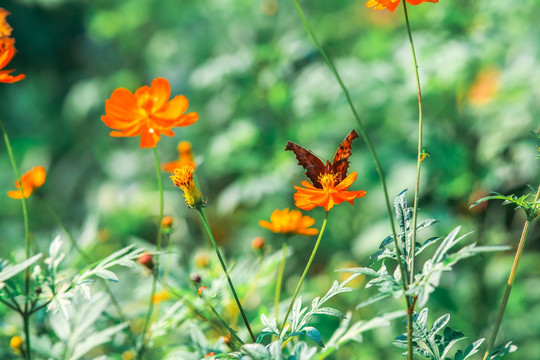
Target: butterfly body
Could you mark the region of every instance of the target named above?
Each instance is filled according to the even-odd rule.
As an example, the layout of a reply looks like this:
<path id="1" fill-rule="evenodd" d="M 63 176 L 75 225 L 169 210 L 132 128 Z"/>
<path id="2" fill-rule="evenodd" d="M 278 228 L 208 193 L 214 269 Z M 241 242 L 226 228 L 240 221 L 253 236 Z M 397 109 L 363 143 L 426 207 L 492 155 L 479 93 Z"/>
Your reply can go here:
<path id="1" fill-rule="evenodd" d="M 316 188 L 323 188 L 319 180 L 321 174 L 335 174 L 337 183 L 342 181 L 346 177 L 349 164 L 348 159 L 351 155 L 352 144 L 353 140 L 359 137 L 355 130 L 352 130 L 343 141 L 340 145 L 335 154 L 332 163 L 328 159 L 325 165 L 318 156 L 301 146 L 291 141 L 287 142 L 285 150 L 289 150 L 294 152 L 299 164 L 306 170 L 306 175 L 311 181 Z"/>

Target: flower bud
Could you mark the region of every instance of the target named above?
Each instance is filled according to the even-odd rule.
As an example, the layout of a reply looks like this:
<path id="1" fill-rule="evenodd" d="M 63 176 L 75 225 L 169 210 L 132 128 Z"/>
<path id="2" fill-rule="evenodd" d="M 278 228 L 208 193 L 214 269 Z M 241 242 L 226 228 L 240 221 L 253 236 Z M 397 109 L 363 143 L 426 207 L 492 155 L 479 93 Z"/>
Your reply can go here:
<path id="1" fill-rule="evenodd" d="M 202 292 L 209 289 L 207 288 L 209 287 L 204 286 L 200 286 L 202 287 L 199 287 L 198 291 L 198 295 L 201 296 L 202 296 Z"/>
<path id="2" fill-rule="evenodd" d="M 210 352 L 206 354 L 205 357 L 205 358 L 208 357 L 214 356 L 217 354 L 214 352 Z"/>
<path id="3" fill-rule="evenodd" d="M 147 252 L 144 252 L 140 254 L 137 260 L 138 263 L 147 268 L 150 270 L 152 270 L 154 266 L 153 260 L 153 256 L 151 253 Z"/>
<path id="4" fill-rule="evenodd" d="M 21 349 L 24 342 L 22 338 L 19 336 L 13 336 L 10 341 L 10 346 L 14 352 L 18 353 Z"/>
<path id="5" fill-rule="evenodd" d="M 255 237 L 252 241 L 252 243 L 251 244 L 253 249 L 257 251 L 261 251 L 264 248 L 265 244 L 265 239 L 261 237 Z"/>
<path id="6" fill-rule="evenodd" d="M 194 283 L 199 284 L 201 281 L 201 277 L 200 275 L 196 273 L 192 273 L 190 276 L 190 278 Z"/>
<path id="7" fill-rule="evenodd" d="M 173 226 L 173 218 L 170 216 L 165 216 L 164 218 L 163 216 L 161 223 L 163 231 L 165 234 L 169 234 L 172 232 Z"/>

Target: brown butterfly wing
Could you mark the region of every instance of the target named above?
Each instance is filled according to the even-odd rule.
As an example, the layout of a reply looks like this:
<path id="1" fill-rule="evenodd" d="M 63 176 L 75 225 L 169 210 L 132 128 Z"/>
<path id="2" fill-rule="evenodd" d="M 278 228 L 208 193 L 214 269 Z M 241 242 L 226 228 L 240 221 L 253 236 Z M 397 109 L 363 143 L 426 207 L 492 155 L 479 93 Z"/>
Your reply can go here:
<path id="1" fill-rule="evenodd" d="M 320 174 L 324 172 L 325 167 L 321 160 L 314 154 L 310 151 L 295 143 L 288 141 L 286 145 L 285 150 L 293 151 L 298 161 L 298 164 L 302 166 L 306 171 L 306 175 L 311 181 L 314 186 L 318 188 L 322 188 L 322 186 L 318 180 Z"/>
<path id="2" fill-rule="evenodd" d="M 352 155 L 352 141 L 359 137 L 355 130 L 353 129 L 342 142 L 335 154 L 332 165 L 333 172 L 339 177 L 337 179 L 339 183 L 347 176 L 347 172 L 349 164 L 348 158 Z"/>

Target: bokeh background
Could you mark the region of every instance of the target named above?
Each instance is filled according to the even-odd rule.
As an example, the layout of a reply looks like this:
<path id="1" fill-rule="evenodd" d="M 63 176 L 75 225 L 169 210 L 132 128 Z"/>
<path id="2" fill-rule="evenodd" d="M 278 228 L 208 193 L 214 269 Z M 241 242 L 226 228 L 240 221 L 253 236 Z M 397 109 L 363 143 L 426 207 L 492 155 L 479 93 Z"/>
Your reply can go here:
<path id="1" fill-rule="evenodd" d="M 281 238 L 257 225 L 277 208 L 294 207 L 292 188 L 303 180 L 303 172 L 290 152 L 283 151 L 288 139 L 302 145 L 327 160 L 347 133 L 357 126 L 339 87 L 307 35 L 291 1 L 261 0 L 154 1 L 148 0 L 3 0 L 1 6 L 8 10 L 18 52 L 11 64 L 28 78 L 12 85 L 0 85 L 1 113 L 22 172 L 41 164 L 47 169 L 47 183 L 30 202 L 30 216 L 36 251 L 43 251 L 60 230 L 46 207 L 50 206 L 76 235 L 90 217 L 99 224 L 90 249 L 97 259 L 133 241 L 152 249 L 157 221 L 157 188 L 152 151 L 139 148 L 137 138 L 111 138 L 101 119 L 105 101 L 117 86 L 134 90 L 160 76 L 170 80 L 173 94 L 184 94 L 201 118 L 194 126 L 176 129 L 174 138 L 163 137 L 157 148 L 162 162 L 176 160 L 178 141 L 191 141 L 198 166 L 198 181 L 208 200 L 207 214 L 228 259 L 257 258 L 250 244 L 256 235 L 266 238 L 269 254 L 279 249 Z M 452 327 L 463 331 L 472 340 L 488 336 L 494 323 L 525 215 L 496 201 L 471 209 L 469 204 L 492 191 L 523 196 L 539 183 L 538 139 L 529 132 L 540 129 L 540 46 L 540 0 L 514 2 L 443 0 L 409 8 L 422 83 L 425 129 L 424 145 L 431 155 L 425 160 L 421 180 L 420 219 L 436 218 L 441 222 L 419 237 L 443 235 L 458 225 L 477 244 L 508 244 L 513 250 L 466 259 L 445 277 L 429 303 L 431 320 L 450 311 Z M 381 160 L 392 198 L 406 188 L 412 200 L 416 170 L 417 106 L 412 61 L 401 7 L 393 13 L 365 8 L 363 1 L 313 1 L 302 3 L 318 37 L 343 76 Z M 321 296 L 339 275 L 333 270 L 353 265 L 370 266 L 370 256 L 390 231 L 381 188 L 372 158 L 361 138 L 354 143 L 350 169 L 360 173 L 353 190 L 367 190 L 367 196 L 351 205 L 338 205 L 330 214 L 329 225 L 305 288 L 306 296 Z M 539 359 L 540 345 L 540 231 L 531 231 L 498 341 L 513 340 L 521 349 L 509 359 Z M 200 249 L 208 246 L 196 214 L 187 209 L 180 194 L 164 176 L 166 214 L 173 216 L 177 227 L 172 239 L 179 264 L 192 264 Z M 20 202 L 0 195 L 0 255 L 17 260 L 23 257 L 23 230 Z M 389 343 L 404 330 L 399 320 L 393 327 L 367 334 L 361 344 L 348 345 L 338 358 L 399 359 L 401 353 Z M 293 289 L 316 239 L 300 237 L 291 240 L 293 255 L 288 262 L 286 286 Z M 0 332 L 4 349 L 10 336 L 16 334 L 21 325 L 0 306 Z M 13 187 L 14 177 L 4 145 L 0 153 L 0 187 L 5 192 Z M 346 311 L 374 293 L 358 285 L 359 291 L 342 296 L 333 305 Z M 403 306 L 391 301 L 359 310 L 354 317 L 366 319 Z M 336 322 L 321 323 L 323 338 L 330 335 Z M 310 212 L 320 226 L 324 213 L 318 208 Z M 258 304 L 256 300 L 249 313 L 256 318 Z M 265 288 L 271 300 L 272 284 Z"/>

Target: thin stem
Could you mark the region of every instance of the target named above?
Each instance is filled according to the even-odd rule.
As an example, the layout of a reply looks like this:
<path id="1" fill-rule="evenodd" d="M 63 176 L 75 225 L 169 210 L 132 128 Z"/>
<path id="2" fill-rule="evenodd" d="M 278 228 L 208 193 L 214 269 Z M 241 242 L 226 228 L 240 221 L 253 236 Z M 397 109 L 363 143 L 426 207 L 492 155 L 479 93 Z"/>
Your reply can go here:
<path id="1" fill-rule="evenodd" d="M 305 28 L 327 65 L 339 84 L 346 98 L 348 104 L 355 119 L 358 124 L 360 133 L 373 158 L 383 191 L 387 210 L 393 236 L 397 256 L 403 283 L 404 291 L 408 290 L 406 272 L 402 262 L 401 261 L 402 255 L 398 243 L 394 221 L 394 216 L 389 198 L 388 191 L 384 174 L 381 165 L 374 147 L 366 131 L 362 121 L 354 105 L 348 90 L 343 81 L 338 71 L 324 49 L 319 42 L 315 34 L 306 18 L 298 0 L 293 0 L 298 13 Z M 409 307 L 409 301 L 407 298 L 407 307 Z"/>
<path id="2" fill-rule="evenodd" d="M 213 314 L 218 320 L 222 326 L 226 329 L 229 334 L 234 340 L 236 342 L 242 345 L 244 342 L 236 335 L 236 331 L 230 327 L 229 326 L 225 321 L 219 314 L 208 300 L 206 296 L 203 291 L 203 293 L 201 293 L 201 297 L 203 298 L 205 303 L 209 308 Z"/>
<path id="3" fill-rule="evenodd" d="M 274 315 L 277 319 L 279 316 L 279 307 L 280 297 L 282 285 L 283 276 L 286 262 L 287 254 L 288 238 L 283 240 L 282 249 L 282 256 L 277 278 L 275 291 L 274 302 Z"/>
<path id="4" fill-rule="evenodd" d="M 14 174 L 20 186 L 23 218 L 25 233 L 25 249 L 26 259 L 30 258 L 30 240 L 29 223 L 27 205 L 27 200 L 23 191 L 22 182 L 14 156 L 7 132 L 2 120 L 0 118 L 0 128 L 2 129 L 4 141 L 6 146 Z M 28 302 L 30 285 L 30 268 L 27 268 L 25 272 L 25 298 L 24 315 L 22 312 L 24 326 L 24 330 L 26 338 L 26 355 L 27 359 L 31 360 L 31 342 L 30 338 L 28 313 L 29 311 L 29 300 Z"/>
<path id="5" fill-rule="evenodd" d="M 423 131 L 423 122 L 422 101 L 421 88 L 416 55 L 409 19 L 407 9 L 406 1 L 403 1 L 404 16 L 406 22 L 407 30 L 412 56 L 417 89 L 418 107 L 418 139 L 416 180 L 415 185 L 412 227 L 413 225 L 410 247 L 407 251 L 409 252 L 409 284 L 413 283 L 415 271 L 415 248 L 417 233 L 417 224 L 418 202 L 420 183 L 420 176 L 422 157 Z M 407 329 L 408 349 L 407 354 L 408 360 L 412 360 L 414 356 L 413 349 L 413 343 L 412 339 L 413 333 L 412 314 L 414 310 L 414 302 L 411 309 L 409 309 L 408 314 Z"/>
<path id="6" fill-rule="evenodd" d="M 299 282 L 295 290 L 289 306 L 285 316 L 283 320 L 279 336 L 277 337 L 281 337 L 287 321 L 291 310 L 293 306 L 299 291 L 301 287 L 309 269 L 314 259 L 321 240 L 326 227 L 329 212 L 327 211 L 322 225 L 320 230 L 319 235 L 310 257 L 301 277 Z"/>
<path id="7" fill-rule="evenodd" d="M 515 256 L 501 305 L 499 311 L 496 322 L 489 341 L 488 346 L 484 355 L 483 360 L 487 359 L 492 349 L 498 333 L 510 294 L 512 286 L 514 282 L 515 277 L 520 259 L 526 240 L 530 226 L 530 225 L 534 219 L 528 218 L 525 223 Z M 535 198 L 534 202 L 536 203 L 540 197 L 540 187 L 539 185 Z"/>
<path id="8" fill-rule="evenodd" d="M 154 303 L 153 299 L 156 291 L 157 280 L 159 275 L 159 254 L 161 250 L 162 226 L 164 203 L 164 197 L 160 163 L 156 147 L 153 148 L 159 194 L 159 210 L 158 227 L 156 241 L 156 251 L 153 258 L 154 266 L 152 270 L 152 277 L 153 275 L 151 293 L 150 295 L 148 309 L 145 320 L 145 324 L 143 330 L 140 348 L 137 355 L 137 359 L 142 360 L 145 349 L 147 339 L 149 335 L 149 329 L 154 308 Z"/>
<path id="9" fill-rule="evenodd" d="M 223 270 L 225 274 L 230 288 L 232 292 L 241 315 L 248 331 L 253 342 L 257 341 L 256 340 L 240 302 L 237 294 L 233 284 L 226 266 L 220 252 L 211 230 L 204 213 L 201 207 L 196 208 L 200 216 L 203 223 L 204 227 L 207 232 L 221 265 Z"/>

